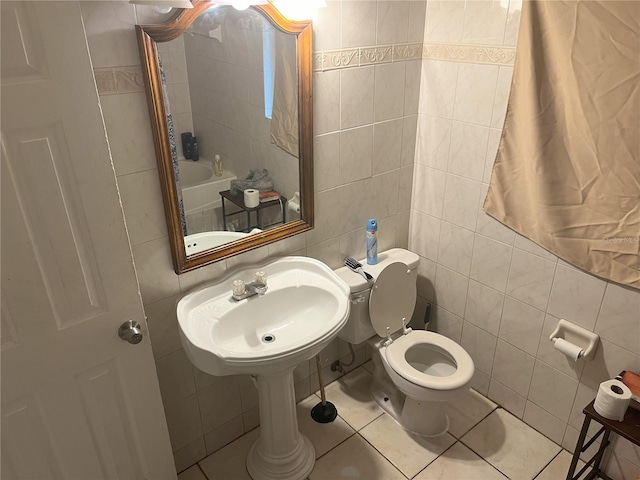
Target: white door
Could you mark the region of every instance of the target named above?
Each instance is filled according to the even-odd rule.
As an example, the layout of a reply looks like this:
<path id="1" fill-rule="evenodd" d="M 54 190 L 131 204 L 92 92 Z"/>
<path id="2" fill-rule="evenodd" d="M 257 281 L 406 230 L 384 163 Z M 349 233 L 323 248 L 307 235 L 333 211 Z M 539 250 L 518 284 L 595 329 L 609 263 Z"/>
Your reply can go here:
<path id="1" fill-rule="evenodd" d="M 78 2 L 67 1 L 1 2 L 1 204 L 2 208 L 1 227 L 1 389 L 2 479 L 81 479 L 164 479 L 176 476 L 154 363 L 93 76 Z M 145 338 L 135 346 L 118 338 L 118 327 L 127 319 L 142 322 Z"/>

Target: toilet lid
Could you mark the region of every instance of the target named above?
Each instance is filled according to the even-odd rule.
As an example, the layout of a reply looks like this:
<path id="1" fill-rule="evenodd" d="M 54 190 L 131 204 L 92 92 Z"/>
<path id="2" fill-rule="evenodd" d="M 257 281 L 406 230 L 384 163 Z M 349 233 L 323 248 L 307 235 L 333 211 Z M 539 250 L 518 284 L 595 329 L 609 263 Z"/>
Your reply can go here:
<path id="1" fill-rule="evenodd" d="M 399 262 L 394 262 L 385 267 L 377 277 L 372 288 L 369 303 L 369 312 L 372 325 L 376 333 L 382 337 L 387 337 L 387 326 L 390 334 L 402 329 L 403 317 L 408 325 L 415 307 L 417 293 L 415 278 L 406 264 Z"/>

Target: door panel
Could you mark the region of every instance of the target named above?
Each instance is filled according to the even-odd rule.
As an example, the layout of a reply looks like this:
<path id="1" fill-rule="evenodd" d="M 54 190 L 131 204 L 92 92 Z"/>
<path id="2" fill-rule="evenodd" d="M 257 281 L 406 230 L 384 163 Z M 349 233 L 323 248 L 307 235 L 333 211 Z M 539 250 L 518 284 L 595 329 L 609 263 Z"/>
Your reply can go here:
<path id="1" fill-rule="evenodd" d="M 8 133 L 3 140 L 10 154 L 6 158 L 11 179 L 23 209 L 31 244 L 58 328 L 62 328 L 97 316 L 107 310 L 106 301 L 78 187 L 75 181 L 62 123 L 39 128 Z"/>
<path id="2" fill-rule="evenodd" d="M 45 422 L 40 400 L 36 395 L 32 394 L 16 400 L 12 403 L 2 403 L 2 436 L 11 440 L 2 442 L 2 478 L 20 478 L 47 479 L 62 478 L 59 459 L 53 448 L 53 433 Z"/>

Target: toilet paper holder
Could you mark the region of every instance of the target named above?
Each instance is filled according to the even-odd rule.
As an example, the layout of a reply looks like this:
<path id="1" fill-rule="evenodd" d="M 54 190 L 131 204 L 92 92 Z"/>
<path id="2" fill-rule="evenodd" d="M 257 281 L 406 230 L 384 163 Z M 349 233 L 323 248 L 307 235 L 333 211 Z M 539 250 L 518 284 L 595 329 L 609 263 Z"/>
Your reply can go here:
<path id="1" fill-rule="evenodd" d="M 595 353 L 599 339 L 599 335 L 586 329 L 562 319 L 561 319 L 553 332 L 548 339 L 555 343 L 555 339 L 560 338 L 581 348 L 582 350 L 580 357 L 587 359 L 591 359 Z"/>

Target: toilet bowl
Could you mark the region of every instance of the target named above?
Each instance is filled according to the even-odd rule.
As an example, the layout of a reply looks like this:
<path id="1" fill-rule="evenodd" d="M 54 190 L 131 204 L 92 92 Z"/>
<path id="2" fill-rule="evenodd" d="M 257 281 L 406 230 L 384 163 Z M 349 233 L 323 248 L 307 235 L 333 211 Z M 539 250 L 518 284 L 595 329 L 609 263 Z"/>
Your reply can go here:
<path id="1" fill-rule="evenodd" d="M 452 340 L 434 332 L 410 329 L 407 325 L 412 316 L 416 300 L 416 284 L 419 256 L 404 249 L 393 249 L 379 254 L 378 265 L 365 265 L 365 270 L 374 277 L 373 284 L 366 282 L 363 278 L 344 267 L 336 271 L 350 287 L 352 307 L 349 319 L 337 337 L 351 343 L 369 342 L 373 349 L 374 374 L 371 390 L 375 401 L 408 431 L 424 436 L 437 436 L 448 432 L 449 421 L 444 410 L 445 404 L 462 396 L 469 388 L 474 372 L 473 360 L 463 348 Z"/>

